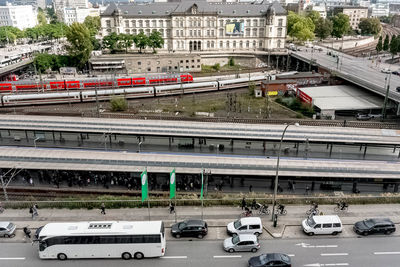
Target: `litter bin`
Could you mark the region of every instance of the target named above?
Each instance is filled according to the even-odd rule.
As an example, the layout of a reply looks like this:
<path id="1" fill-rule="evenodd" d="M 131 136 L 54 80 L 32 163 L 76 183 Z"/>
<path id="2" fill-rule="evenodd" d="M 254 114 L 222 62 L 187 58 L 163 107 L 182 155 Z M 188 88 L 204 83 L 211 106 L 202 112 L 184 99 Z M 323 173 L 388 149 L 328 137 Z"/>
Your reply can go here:
<path id="1" fill-rule="evenodd" d="M 278 215 L 276 214 L 274 214 L 273 221 L 273 227 L 277 227 Z"/>

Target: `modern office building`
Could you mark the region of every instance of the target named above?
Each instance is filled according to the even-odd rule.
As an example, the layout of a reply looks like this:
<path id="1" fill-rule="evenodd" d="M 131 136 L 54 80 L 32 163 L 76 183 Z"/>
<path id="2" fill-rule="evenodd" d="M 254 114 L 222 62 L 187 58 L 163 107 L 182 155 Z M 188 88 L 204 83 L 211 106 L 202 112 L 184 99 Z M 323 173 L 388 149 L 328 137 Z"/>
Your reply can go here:
<path id="1" fill-rule="evenodd" d="M 0 26 L 11 26 L 16 27 L 22 30 L 28 28 L 35 27 L 37 24 L 37 14 L 36 10 L 33 6 L 29 5 L 7 5 L 5 6 L 0 6 Z"/>

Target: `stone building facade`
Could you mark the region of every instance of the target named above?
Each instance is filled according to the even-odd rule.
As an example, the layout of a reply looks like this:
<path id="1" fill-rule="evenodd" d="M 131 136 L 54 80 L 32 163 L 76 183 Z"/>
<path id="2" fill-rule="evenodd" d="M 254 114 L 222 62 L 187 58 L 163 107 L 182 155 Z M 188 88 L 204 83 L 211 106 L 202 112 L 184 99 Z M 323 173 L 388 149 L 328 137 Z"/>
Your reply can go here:
<path id="1" fill-rule="evenodd" d="M 259 4 L 241 3 L 211 3 L 204 0 L 190 1 L 160 3 L 138 4 L 131 3 L 123 4 L 112 3 L 101 15 L 101 35 L 105 36 L 113 32 L 131 34 L 135 35 L 142 31 L 148 35 L 153 31 L 159 31 L 165 40 L 164 47 L 160 50 L 173 52 L 212 51 L 218 52 L 249 51 L 265 51 L 285 48 L 286 28 L 286 17 L 287 13 L 278 2 L 270 3 L 266 1 Z"/>

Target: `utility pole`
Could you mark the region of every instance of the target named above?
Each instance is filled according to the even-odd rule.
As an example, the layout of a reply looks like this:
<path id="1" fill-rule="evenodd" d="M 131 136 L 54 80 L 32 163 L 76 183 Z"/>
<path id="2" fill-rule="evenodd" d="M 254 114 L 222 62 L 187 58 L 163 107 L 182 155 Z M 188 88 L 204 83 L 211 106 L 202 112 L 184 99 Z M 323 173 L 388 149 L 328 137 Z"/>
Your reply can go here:
<path id="1" fill-rule="evenodd" d="M 382 110 L 382 114 L 381 121 L 383 121 L 385 119 L 386 115 L 386 111 L 388 99 L 389 89 L 390 91 L 390 87 L 391 71 L 389 74 L 389 78 L 387 83 L 386 86 L 386 90 L 383 106 Z M 384 80 L 387 80 L 387 76 L 386 79 Z"/>

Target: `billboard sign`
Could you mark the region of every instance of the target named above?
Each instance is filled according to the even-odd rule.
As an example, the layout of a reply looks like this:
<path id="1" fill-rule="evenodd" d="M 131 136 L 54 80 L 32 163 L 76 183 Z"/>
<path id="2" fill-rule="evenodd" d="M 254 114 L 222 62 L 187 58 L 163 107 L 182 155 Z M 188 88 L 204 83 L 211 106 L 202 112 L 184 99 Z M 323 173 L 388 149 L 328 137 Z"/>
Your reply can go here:
<path id="1" fill-rule="evenodd" d="M 229 35 L 237 35 L 244 34 L 244 23 L 242 22 L 231 22 L 226 24 L 226 34 Z"/>

